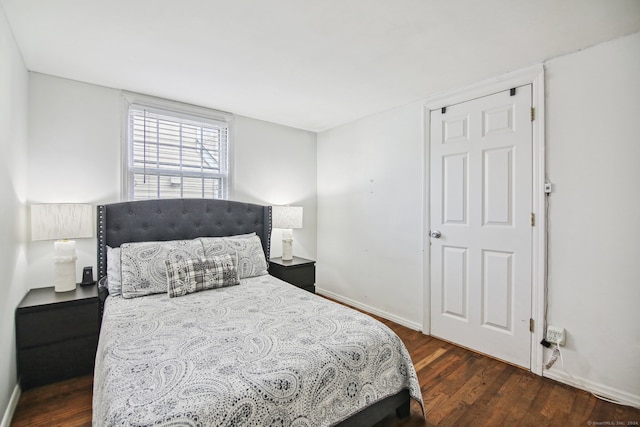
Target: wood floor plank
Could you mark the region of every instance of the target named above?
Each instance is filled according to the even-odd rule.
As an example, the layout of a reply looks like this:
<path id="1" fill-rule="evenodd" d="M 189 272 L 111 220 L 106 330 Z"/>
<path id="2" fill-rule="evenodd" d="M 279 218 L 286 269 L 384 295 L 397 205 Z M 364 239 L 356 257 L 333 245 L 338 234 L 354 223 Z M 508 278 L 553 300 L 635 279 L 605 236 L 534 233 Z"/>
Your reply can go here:
<path id="1" fill-rule="evenodd" d="M 526 371 L 388 321 L 384 321 L 406 344 L 417 372 L 424 400 L 425 414 L 417 402 L 411 402 L 409 418 L 401 419 L 390 416 L 375 427 L 487 426 L 582 426 L 606 422 L 628 426 L 640 422 L 640 409 L 618 405 L 600 400 L 588 393 Z M 61 426 L 82 427 L 91 425 L 92 376 L 87 376 L 25 391 L 21 396 L 12 421 L 11 427 L 36 426 Z"/>
<path id="2" fill-rule="evenodd" d="M 586 391 L 578 390 L 575 394 L 576 396 L 570 412 L 573 414 L 579 414 L 582 425 L 587 425 L 591 413 L 596 404 L 597 398 Z"/>
<path id="3" fill-rule="evenodd" d="M 446 352 L 446 351 L 448 351 L 443 348 L 437 348 L 434 352 L 423 358 L 416 363 L 414 363 L 414 366 L 417 372 L 420 370 L 431 363 Z"/>
<path id="4" fill-rule="evenodd" d="M 502 364 L 489 363 L 481 370 L 476 371 L 469 381 L 459 388 L 452 397 L 454 399 L 460 399 L 469 405 L 475 404 L 475 403 L 480 397 L 486 393 L 486 389 L 492 384 L 492 379 L 498 377 L 507 367 Z"/>
<path id="5" fill-rule="evenodd" d="M 509 379 L 513 372 L 513 367 L 500 362 L 500 370 L 495 376 L 487 378 L 483 392 L 475 401 L 463 415 L 462 413 L 458 419 L 459 425 L 477 425 L 475 420 L 486 420 L 492 416 L 496 406 L 500 405 L 501 401 L 498 397 L 498 391 L 503 384 Z M 497 361 L 490 360 L 492 363 Z M 431 415 L 428 413 L 427 418 Z M 486 425 L 481 423 L 480 425 Z"/>
<path id="6" fill-rule="evenodd" d="M 91 426 L 92 393 L 93 381 L 92 375 L 77 378 L 28 390 L 22 393 L 11 424 L 12 427 L 51 426 Z"/>
<path id="7" fill-rule="evenodd" d="M 490 400 L 491 404 L 491 413 L 487 419 L 487 425 L 503 425 L 511 408 L 512 408 L 513 403 L 510 397 L 513 397 L 519 381 L 520 370 L 509 365 L 505 370 L 508 375 L 502 385 L 498 388 L 494 397 Z"/>
<path id="8" fill-rule="evenodd" d="M 506 415 L 504 420 L 504 424 L 513 426 L 518 425 L 524 425 L 524 424 L 528 418 L 529 409 L 537 394 L 541 384 L 531 372 L 520 372 L 520 378 L 514 392 L 520 399 L 514 399 L 511 408 Z"/>

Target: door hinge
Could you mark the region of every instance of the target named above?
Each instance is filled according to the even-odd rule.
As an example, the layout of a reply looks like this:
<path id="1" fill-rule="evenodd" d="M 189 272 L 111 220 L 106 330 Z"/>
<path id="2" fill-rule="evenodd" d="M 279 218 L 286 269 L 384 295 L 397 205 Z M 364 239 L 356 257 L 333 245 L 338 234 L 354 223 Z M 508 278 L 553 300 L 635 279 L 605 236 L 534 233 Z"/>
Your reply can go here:
<path id="1" fill-rule="evenodd" d="M 530 318 L 529 327 L 530 332 L 534 333 L 534 319 Z"/>
<path id="2" fill-rule="evenodd" d="M 530 121 L 534 121 L 535 119 L 535 109 L 536 108 L 532 107 L 530 109 Z"/>
<path id="3" fill-rule="evenodd" d="M 530 216 L 530 222 L 531 226 L 535 226 L 535 213 L 531 213 Z"/>

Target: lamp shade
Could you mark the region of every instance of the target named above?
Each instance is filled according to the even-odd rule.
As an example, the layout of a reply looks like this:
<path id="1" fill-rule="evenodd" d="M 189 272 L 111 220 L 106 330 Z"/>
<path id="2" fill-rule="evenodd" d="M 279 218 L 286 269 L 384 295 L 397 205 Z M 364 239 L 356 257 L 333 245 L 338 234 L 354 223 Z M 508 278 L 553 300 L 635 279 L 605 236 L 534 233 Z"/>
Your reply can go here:
<path id="1" fill-rule="evenodd" d="M 31 237 L 33 241 L 42 240 L 58 240 L 80 238 L 89 238 L 93 236 L 93 219 L 92 206 L 88 204 L 39 204 L 31 206 Z"/>
<path id="2" fill-rule="evenodd" d="M 273 225 L 272 223 L 273 228 L 286 229 L 291 229 L 302 228 L 303 220 L 303 208 L 296 206 L 272 206 Z"/>

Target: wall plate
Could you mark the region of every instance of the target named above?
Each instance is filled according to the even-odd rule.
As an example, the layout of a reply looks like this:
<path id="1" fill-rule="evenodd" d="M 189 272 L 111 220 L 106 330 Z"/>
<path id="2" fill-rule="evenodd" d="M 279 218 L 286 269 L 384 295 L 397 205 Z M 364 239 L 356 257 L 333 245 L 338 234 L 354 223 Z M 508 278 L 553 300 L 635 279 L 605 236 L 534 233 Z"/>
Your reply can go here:
<path id="1" fill-rule="evenodd" d="M 551 325 L 547 325 L 546 340 L 551 343 L 554 343 L 558 345 L 564 345 L 566 336 L 564 328 L 559 327 Z"/>

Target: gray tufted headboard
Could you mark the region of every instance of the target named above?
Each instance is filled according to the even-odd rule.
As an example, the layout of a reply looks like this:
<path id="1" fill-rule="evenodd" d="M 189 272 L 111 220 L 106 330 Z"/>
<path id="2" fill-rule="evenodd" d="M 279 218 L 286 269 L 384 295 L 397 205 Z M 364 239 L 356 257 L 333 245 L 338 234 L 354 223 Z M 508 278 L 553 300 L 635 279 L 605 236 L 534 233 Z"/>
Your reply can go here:
<path id="1" fill-rule="evenodd" d="M 98 206 L 97 215 L 98 259 L 97 257 L 98 280 L 107 275 L 106 246 L 117 247 L 126 242 L 159 241 L 190 239 L 198 237 L 217 237 L 256 232 L 261 239 L 266 259 L 269 259 L 271 227 L 271 207 L 234 201 L 207 199 L 160 199 L 117 203 Z"/>

